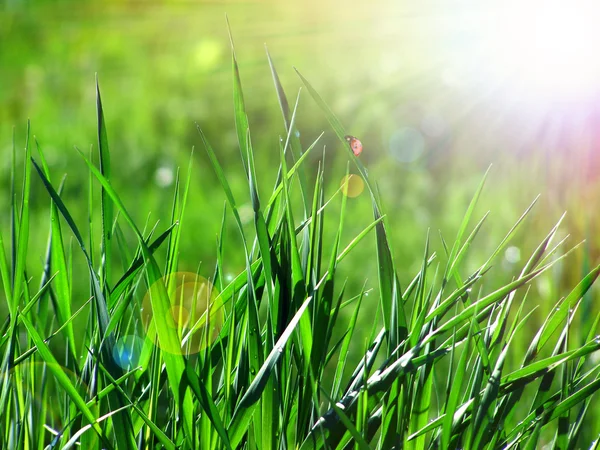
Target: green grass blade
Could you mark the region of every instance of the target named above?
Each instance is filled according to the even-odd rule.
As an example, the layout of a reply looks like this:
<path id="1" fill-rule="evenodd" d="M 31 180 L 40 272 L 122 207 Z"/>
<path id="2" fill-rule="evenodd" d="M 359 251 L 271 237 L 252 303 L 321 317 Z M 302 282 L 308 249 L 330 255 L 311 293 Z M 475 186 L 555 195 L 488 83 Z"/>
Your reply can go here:
<path id="1" fill-rule="evenodd" d="M 245 434 L 256 405 L 265 387 L 273 369 L 283 354 L 283 350 L 287 342 L 290 338 L 304 313 L 311 301 L 313 297 L 308 297 L 291 319 L 285 330 L 281 335 L 251 384 L 240 401 L 230 424 L 228 430 L 232 445 L 235 449 L 238 446 L 244 434 Z"/>
<path id="2" fill-rule="evenodd" d="M 106 439 L 101 428 L 95 423 L 96 417 L 88 407 L 86 403 L 68 377 L 64 372 L 52 354 L 50 350 L 38 333 L 33 324 L 25 316 L 21 315 L 19 320 L 24 324 L 28 331 L 29 335 L 37 348 L 40 356 L 47 364 L 48 368 L 65 391 L 65 392 L 90 424 L 93 424 L 93 429 L 103 441 L 106 446 L 113 448 Z"/>
<path id="3" fill-rule="evenodd" d="M 112 265 L 112 238 L 113 216 L 113 204 L 104 188 L 101 188 L 101 195 L 102 227 L 102 240 L 101 253 L 102 257 L 101 282 L 101 286 L 104 290 L 110 284 Z M 98 145 L 99 153 L 100 171 L 107 180 L 110 180 L 111 176 L 110 158 L 108 140 L 99 86 L 98 78 L 96 75 L 96 96 L 97 118 Z"/>

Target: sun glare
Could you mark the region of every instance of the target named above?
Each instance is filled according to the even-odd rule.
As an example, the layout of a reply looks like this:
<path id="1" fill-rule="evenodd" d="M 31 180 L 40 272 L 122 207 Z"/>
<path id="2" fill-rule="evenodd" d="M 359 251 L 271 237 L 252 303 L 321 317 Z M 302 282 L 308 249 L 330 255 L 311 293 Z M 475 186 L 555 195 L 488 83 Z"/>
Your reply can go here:
<path id="1" fill-rule="evenodd" d="M 535 2 L 520 2 L 507 7 L 493 18 L 491 25 L 485 32 L 487 36 L 486 52 L 492 65 L 491 69 L 507 83 L 516 84 L 530 92 L 552 97 L 558 96 L 579 97 L 589 96 L 600 92 L 600 3 L 589 0 L 571 0 L 573 1 Z"/>

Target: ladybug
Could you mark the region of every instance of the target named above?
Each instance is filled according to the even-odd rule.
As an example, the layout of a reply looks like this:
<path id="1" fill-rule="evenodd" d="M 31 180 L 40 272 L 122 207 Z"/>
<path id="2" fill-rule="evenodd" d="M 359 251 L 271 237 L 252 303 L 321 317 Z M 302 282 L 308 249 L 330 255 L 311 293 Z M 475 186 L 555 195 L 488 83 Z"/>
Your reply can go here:
<path id="1" fill-rule="evenodd" d="M 346 140 L 349 144 L 355 156 L 359 156 L 362 152 L 363 148 L 361 141 L 355 137 L 350 135 L 346 135 L 345 138 Z"/>

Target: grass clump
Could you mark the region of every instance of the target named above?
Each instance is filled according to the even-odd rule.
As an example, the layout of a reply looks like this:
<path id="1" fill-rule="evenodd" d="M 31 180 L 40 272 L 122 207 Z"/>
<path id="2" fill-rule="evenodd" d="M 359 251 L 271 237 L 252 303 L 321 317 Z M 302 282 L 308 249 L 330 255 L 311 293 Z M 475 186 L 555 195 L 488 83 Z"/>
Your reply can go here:
<path id="1" fill-rule="evenodd" d="M 530 206 L 478 269 L 467 273 L 466 262 L 487 214 L 473 225 L 476 204 L 483 189 L 485 177 L 472 199 L 453 243 L 441 239 L 441 256 L 432 251 L 428 235 L 420 268 L 407 286 L 401 286 L 387 232 L 384 210 L 376 185 L 346 142 L 346 130 L 307 80 L 299 75 L 311 98 L 320 106 L 366 188 L 372 203 L 373 220 L 362 232 L 348 239 L 344 233 L 346 194 L 343 186 L 330 198 L 325 197 L 324 159 L 315 174 L 308 174 L 304 163 L 319 141 L 303 149 L 295 127 L 299 95 L 292 108 L 269 57 L 286 133 L 280 143 L 277 180 L 268 199 L 260 198 L 252 144 L 237 62 L 233 53 L 235 125 L 252 208 L 252 233 L 242 224 L 236 200 L 215 151 L 199 127 L 200 138 L 224 192 L 227 205 L 217 243 L 217 263 L 210 279 L 179 271 L 179 248 L 192 170 L 176 180 L 169 226 L 140 229 L 111 184 L 111 159 L 99 88 L 97 99 L 99 167 L 80 151 L 92 186 L 100 186 L 100 205 L 90 193 L 87 201 L 90 217 L 86 230 L 75 222 L 37 142 L 26 139 L 22 190 L 16 189 L 16 150 L 13 155 L 9 235 L 0 234 L 0 269 L 7 313 L 0 335 L 1 370 L 0 395 L 0 448 L 84 448 L 251 449 L 534 448 L 550 443 L 557 448 L 598 447 L 599 418 L 592 399 L 600 385 L 597 329 L 600 313 L 575 341 L 570 325 L 600 271 L 597 266 L 551 308 L 547 317 L 539 317 L 531 282 L 565 259 L 573 249 L 563 250 L 565 240 L 554 243 L 560 222 L 550 229 L 512 282 L 489 289 L 495 262 L 534 207 Z M 348 295 L 336 271 L 358 243 L 375 238 L 372 262 L 378 266 L 378 296 Z M 49 235 L 43 273 L 33 275 L 27 269 L 32 179 L 40 179 L 50 201 Z M 238 230 L 246 269 L 229 280 L 225 275 L 223 249 L 228 237 L 224 227 L 231 219 Z M 89 279 L 90 299 L 73 312 L 72 284 L 75 276 Z M 333 204 L 340 204 L 334 240 L 325 240 L 325 218 Z M 100 210 L 101 242 L 94 242 L 91 216 Z M 382 323 L 361 319 L 366 308 L 376 308 Z M 74 253 L 82 253 L 84 265 L 74 264 Z M 299 188 L 299 205 L 293 204 L 292 190 Z M 66 342 L 58 356 L 54 341 Z M 126 233 L 135 235 L 135 246 L 127 242 Z M 86 327 L 75 327 L 75 319 L 84 321 Z"/>

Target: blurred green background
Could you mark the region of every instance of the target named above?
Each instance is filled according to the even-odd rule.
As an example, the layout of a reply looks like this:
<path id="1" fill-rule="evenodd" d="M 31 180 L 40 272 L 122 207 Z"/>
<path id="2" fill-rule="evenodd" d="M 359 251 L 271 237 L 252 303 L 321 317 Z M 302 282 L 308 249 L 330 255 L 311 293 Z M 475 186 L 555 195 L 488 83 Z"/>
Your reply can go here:
<path id="1" fill-rule="evenodd" d="M 96 146 L 95 73 L 99 75 L 113 163 L 113 183 L 140 226 L 160 220 L 159 231 L 168 226 L 176 167 L 186 169 L 193 146 L 193 179 L 181 246 L 183 270 L 194 270 L 202 261 L 202 274 L 209 277 L 214 267 L 216 238 L 225 200 L 202 147 L 194 122 L 199 122 L 223 163 L 242 211 L 251 211 L 235 134 L 233 114 L 231 56 L 225 13 L 229 16 L 239 62 L 263 197 L 270 193 L 276 176 L 279 142 L 284 128 L 264 48 L 267 44 L 290 100 L 302 85 L 292 66 L 308 78 L 345 125 L 364 144 L 362 159 L 381 190 L 401 282 L 406 284 L 419 269 L 427 228 L 431 229 L 433 249 L 443 253 L 438 230 L 451 242 L 473 193 L 488 165 L 494 164 L 476 215 L 492 212 L 472 250 L 467 267 L 474 269 L 482 263 L 537 194 L 543 194 L 535 210 L 483 286 L 489 290 L 513 277 L 565 209 L 568 213 L 562 235 L 570 234 L 571 245 L 587 238 L 586 244 L 551 274 L 534 282 L 535 303 L 548 308 L 580 279 L 598 257 L 598 137 L 600 76 L 580 47 L 596 42 L 591 34 L 571 43 L 572 34 L 591 16 L 586 12 L 561 25 L 549 36 L 535 3 L 527 10 L 523 4 L 386 0 L 277 2 L 273 1 L 37 1 L 3 0 L 0 14 L 0 225 L 6 236 L 9 229 L 10 158 L 13 132 L 18 150 L 24 146 L 27 120 L 47 155 L 55 185 L 66 172 L 65 201 L 84 230 L 87 217 L 87 169 L 73 146 L 85 151 Z M 324 147 L 328 193 L 334 193 L 346 171 L 347 155 L 306 91 L 300 97 L 298 124 L 305 149 L 323 130 L 327 131 L 306 166 L 312 180 Z M 34 176 L 30 273 L 40 274 L 48 235 L 49 197 Z M 370 287 L 377 288 L 374 236 L 360 245 L 343 265 L 351 293 L 356 293 L 368 277 Z M 372 221 L 371 201 L 366 193 L 349 200 L 344 244 Z M 231 225 L 230 240 L 225 243 L 225 265 L 232 276 L 244 268 L 235 228 Z M 74 288 L 82 303 L 89 296 L 87 280 L 77 280 Z M 339 202 L 333 202 L 329 222 L 335 231 Z M 590 311 L 597 291 L 594 287 L 584 307 Z"/>

